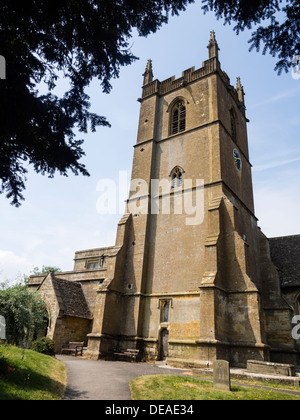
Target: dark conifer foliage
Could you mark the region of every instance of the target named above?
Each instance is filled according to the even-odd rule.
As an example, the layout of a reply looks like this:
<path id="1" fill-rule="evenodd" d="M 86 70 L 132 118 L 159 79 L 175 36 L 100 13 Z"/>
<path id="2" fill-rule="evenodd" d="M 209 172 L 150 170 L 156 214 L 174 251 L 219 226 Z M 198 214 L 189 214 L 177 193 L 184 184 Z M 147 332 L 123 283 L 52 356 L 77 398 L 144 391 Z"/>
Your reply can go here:
<path id="1" fill-rule="evenodd" d="M 6 80 L 0 80 L 0 193 L 5 193 L 13 205 L 19 206 L 23 198 L 28 163 L 36 172 L 53 177 L 57 172 L 67 177 L 69 173 L 89 175 L 87 170 L 80 160 L 84 154 L 82 146 L 83 141 L 75 137 L 75 127 L 85 134 L 90 128 L 94 132 L 97 126 L 110 126 L 105 117 L 90 112 L 90 99 L 85 92 L 92 79 L 97 78 L 104 92 L 109 93 L 111 89 L 111 79 L 117 78 L 121 67 L 130 64 L 137 59 L 130 50 L 131 29 L 136 28 L 141 37 L 154 32 L 167 22 L 170 15 L 185 10 L 186 6 L 195 0 L 22 0 L 0 0 L 0 55 L 6 59 Z M 252 50 L 263 45 L 264 51 L 280 57 L 276 68 L 279 72 L 290 68 L 293 56 L 299 54 L 300 12 L 299 0 L 227 0 L 202 0 L 204 12 L 213 10 L 218 18 L 224 18 L 226 23 L 236 22 L 236 32 L 264 23 L 254 32 L 250 41 Z M 70 81 L 70 87 L 63 97 L 57 97 L 53 92 L 60 73 Z M 38 84 L 45 81 L 49 89 L 47 94 L 41 95 L 38 90 Z M 276 19 L 279 11 L 287 18 L 281 23 Z"/>
<path id="2" fill-rule="evenodd" d="M 237 34 L 246 29 L 251 30 L 254 26 L 256 30 L 253 32 L 249 41 L 251 52 L 254 48 L 259 52 L 262 47 L 263 54 L 269 53 L 274 57 L 278 57 L 278 61 L 275 68 L 279 75 L 284 71 L 288 72 L 292 66 L 294 57 L 300 54 L 300 0 L 229 0 L 225 1 L 219 0 L 201 0 L 204 4 L 203 9 L 205 13 L 209 11 L 214 11 L 218 19 L 224 19 L 225 24 L 235 24 L 234 29 Z"/>
<path id="3" fill-rule="evenodd" d="M 97 78 L 104 92 L 109 93 L 111 89 L 110 79 L 118 77 L 120 67 L 131 64 L 136 58 L 131 52 L 129 43 L 132 29 L 136 28 L 141 36 L 145 36 L 157 30 L 162 24 L 168 22 L 168 14 L 178 14 L 191 0 L 40 0 L 0 0 L 0 53 L 6 60 L 6 80 L 0 80 L 0 194 L 5 192 L 13 205 L 19 206 L 24 197 L 22 193 L 25 188 L 27 164 L 31 164 L 37 172 L 53 177 L 56 172 L 66 176 L 70 173 L 88 175 L 88 172 L 80 160 L 84 153 L 82 146 L 83 141 L 75 138 L 74 128 L 85 133 L 89 128 L 94 132 L 97 126 L 110 126 L 105 117 L 89 112 L 90 102 L 85 90 L 93 78 Z M 70 81 L 70 88 L 61 99 L 52 93 L 60 72 Z M 37 87 L 40 82 L 46 82 L 50 93 L 40 96 Z"/>

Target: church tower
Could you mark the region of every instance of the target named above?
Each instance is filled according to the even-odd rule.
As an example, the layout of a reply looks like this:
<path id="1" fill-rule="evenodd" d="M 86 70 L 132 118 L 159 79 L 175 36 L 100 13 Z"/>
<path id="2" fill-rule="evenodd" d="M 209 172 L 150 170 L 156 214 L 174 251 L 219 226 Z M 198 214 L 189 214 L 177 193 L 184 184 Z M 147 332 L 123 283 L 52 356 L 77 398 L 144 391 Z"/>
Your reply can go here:
<path id="1" fill-rule="evenodd" d="M 261 312 L 260 288 L 260 276 L 255 263 L 258 257 L 257 220 L 254 214 L 251 168 L 249 158 L 244 97 L 244 90 L 239 78 L 235 89 L 230 83 L 229 77 L 221 68 L 219 60 L 219 47 L 213 31 L 208 46 L 209 58 L 200 69 L 191 68 L 183 72 L 180 78 L 171 77 L 163 82 L 154 79 L 152 61 L 148 61 L 144 77 L 137 142 L 133 162 L 131 190 L 127 205 L 128 209 L 125 267 L 124 272 L 116 285 L 122 298 L 118 336 L 123 340 L 123 348 L 136 344 L 142 350 L 145 359 L 157 358 L 182 359 L 205 364 L 221 357 L 239 365 L 252 358 L 266 359 L 267 355 Z"/>
<path id="2" fill-rule="evenodd" d="M 161 82 L 154 77 L 153 62 L 149 60 L 144 71 L 137 141 L 134 150 L 131 185 L 126 212 L 118 224 L 116 243 L 110 247 L 76 251 L 73 271 L 32 276 L 28 286 L 39 292 L 47 306 L 49 317 L 47 336 L 55 341 L 56 352 L 69 342 L 85 342 L 88 346 L 85 356 L 95 359 L 106 357 L 113 358 L 138 354 L 138 360 L 145 361 L 167 360 L 173 366 L 211 366 L 214 361 L 220 359 L 229 361 L 231 366 L 245 367 L 248 360 L 256 360 L 299 364 L 300 340 L 294 333 L 294 315 L 299 315 L 299 236 L 268 240 L 258 227 L 254 209 L 251 168 L 248 146 L 245 93 L 240 77 L 233 87 L 219 60 L 219 47 L 213 31 L 208 46 L 208 58 L 199 69 L 192 68 L 185 70 L 180 78 L 171 77 Z"/>
<path id="3" fill-rule="evenodd" d="M 236 87 L 231 85 L 229 77 L 221 68 L 219 60 L 219 47 L 213 31 L 208 46 L 209 58 L 199 69 L 192 68 L 185 70 L 180 78 L 171 77 L 161 82 L 154 77 L 152 60 L 148 61 L 144 75 L 137 140 L 134 153 L 131 188 L 127 204 L 127 212 L 119 223 L 116 244 L 108 253 L 107 277 L 98 290 L 94 313 L 93 331 L 89 336 L 89 352 L 93 355 L 107 355 L 130 348 L 139 348 L 142 360 L 162 360 L 185 365 L 207 365 L 218 359 L 229 360 L 232 366 L 243 366 L 251 359 L 270 360 L 262 298 L 262 276 L 259 262 L 263 262 L 266 273 L 276 271 L 273 265 L 262 260 L 261 249 L 262 238 L 254 211 L 251 169 L 249 158 L 244 87 L 238 77 Z M 268 304 L 271 321 L 274 317 L 274 304 Z"/>

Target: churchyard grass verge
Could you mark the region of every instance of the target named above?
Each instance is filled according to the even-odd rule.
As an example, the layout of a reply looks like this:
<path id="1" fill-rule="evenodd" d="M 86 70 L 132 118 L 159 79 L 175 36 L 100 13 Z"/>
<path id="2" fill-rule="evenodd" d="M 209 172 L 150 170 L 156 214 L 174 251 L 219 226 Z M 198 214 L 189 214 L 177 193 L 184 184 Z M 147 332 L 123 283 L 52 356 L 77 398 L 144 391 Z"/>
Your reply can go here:
<path id="1" fill-rule="evenodd" d="M 221 400 L 300 400 L 300 396 L 278 392 L 276 389 L 272 390 L 264 390 L 253 388 L 232 385 L 232 392 L 214 391 L 212 382 L 199 379 L 168 375 L 158 375 L 156 376 L 144 376 L 131 381 L 130 385 L 133 400 Z"/>
<path id="2" fill-rule="evenodd" d="M 59 400 L 62 398 L 66 384 L 66 376 L 65 367 L 63 363 L 52 357 L 30 350 L 26 350 L 10 345 L 0 345 L 0 400 Z"/>

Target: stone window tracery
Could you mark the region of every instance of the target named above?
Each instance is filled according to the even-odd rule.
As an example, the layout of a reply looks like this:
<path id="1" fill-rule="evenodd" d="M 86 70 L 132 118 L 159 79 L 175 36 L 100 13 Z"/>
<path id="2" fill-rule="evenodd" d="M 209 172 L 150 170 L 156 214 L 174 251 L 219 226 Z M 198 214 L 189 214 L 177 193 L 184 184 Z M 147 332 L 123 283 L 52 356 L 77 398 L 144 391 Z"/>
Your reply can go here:
<path id="1" fill-rule="evenodd" d="M 173 107 L 171 115 L 171 135 L 173 135 L 182 132 L 186 130 L 186 107 L 184 101 L 180 100 Z"/>

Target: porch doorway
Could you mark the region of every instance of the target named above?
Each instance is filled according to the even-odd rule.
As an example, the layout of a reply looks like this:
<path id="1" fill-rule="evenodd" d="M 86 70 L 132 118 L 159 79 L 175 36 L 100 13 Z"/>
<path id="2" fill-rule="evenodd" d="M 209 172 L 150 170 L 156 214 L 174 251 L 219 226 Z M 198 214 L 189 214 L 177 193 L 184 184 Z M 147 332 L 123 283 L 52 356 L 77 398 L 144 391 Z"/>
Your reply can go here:
<path id="1" fill-rule="evenodd" d="M 169 334 L 169 329 L 165 328 L 161 330 L 160 343 L 160 361 L 163 361 L 167 359 L 168 355 Z"/>

